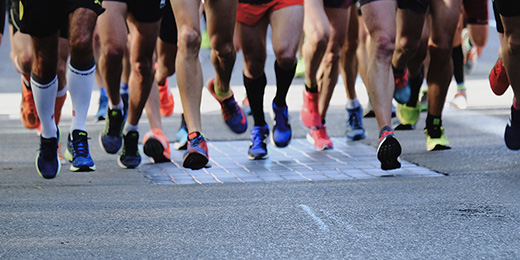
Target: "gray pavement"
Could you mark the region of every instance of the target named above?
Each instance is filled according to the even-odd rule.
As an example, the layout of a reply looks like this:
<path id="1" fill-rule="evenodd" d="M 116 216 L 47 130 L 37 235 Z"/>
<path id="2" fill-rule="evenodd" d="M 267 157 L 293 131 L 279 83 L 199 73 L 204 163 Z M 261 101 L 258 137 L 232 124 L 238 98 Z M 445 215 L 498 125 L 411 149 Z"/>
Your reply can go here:
<path id="1" fill-rule="evenodd" d="M 6 36 L 0 48 L 0 179 L 0 259 L 319 259 L 520 259 L 520 222 L 518 153 L 506 149 L 503 140 L 503 131 L 508 118 L 512 95 L 510 90 L 502 97 L 493 96 L 485 80 L 495 60 L 498 41 L 491 26 L 489 40 L 476 70 L 467 80 L 469 108 L 459 111 L 447 105 L 443 121 L 453 150 L 430 152 L 425 151 L 424 121 L 426 114 L 422 113 L 416 130 L 395 132 L 403 148 L 401 171 L 380 171 L 376 157 L 377 129 L 375 118 L 366 118 L 367 139 L 360 142 L 346 142 L 344 136 L 346 112 L 344 108 L 344 90 L 339 82 L 327 119 L 327 126 L 335 146 L 333 150 L 314 151 L 305 139 L 306 130 L 299 122 L 298 110 L 301 103 L 302 80 L 296 79 L 289 95 L 290 114 L 295 138 L 288 148 L 282 149 L 269 145 L 270 158 L 262 161 L 249 161 L 246 153 L 250 137 L 248 133 L 233 135 L 223 124 L 217 103 L 204 91 L 203 127 L 209 143 L 212 167 L 196 172 L 179 167 L 183 152 L 172 150 L 172 163 L 153 164 L 145 157 L 141 166 L 134 170 L 121 169 L 117 164 L 117 156 L 105 154 L 99 146 L 98 136 L 103 124 L 89 120 L 87 127 L 91 139 L 90 148 L 98 170 L 90 173 L 71 173 L 66 163 L 57 179 L 41 180 L 33 167 L 38 144 L 36 132 L 24 128 L 19 119 L 19 77 L 8 60 L 9 44 Z M 174 116 L 162 120 L 166 134 L 172 141 L 179 125 L 180 102 L 175 88 L 176 104 Z M 238 99 L 244 98 L 241 80 L 242 61 L 239 55 L 232 80 L 233 89 Z M 274 88 L 273 58 L 270 52 L 266 68 L 269 85 L 265 107 L 269 107 Z M 202 51 L 201 58 L 206 80 L 214 74 L 207 51 Z M 70 126 L 70 103 L 66 103 L 61 127 L 64 134 Z M 97 95 L 95 91 L 89 115 L 95 114 Z M 360 100 L 367 102 L 362 84 L 358 84 Z M 140 126 L 142 134 L 150 129 L 144 117 Z M 448 97 L 448 102 L 455 92 L 452 87 Z"/>

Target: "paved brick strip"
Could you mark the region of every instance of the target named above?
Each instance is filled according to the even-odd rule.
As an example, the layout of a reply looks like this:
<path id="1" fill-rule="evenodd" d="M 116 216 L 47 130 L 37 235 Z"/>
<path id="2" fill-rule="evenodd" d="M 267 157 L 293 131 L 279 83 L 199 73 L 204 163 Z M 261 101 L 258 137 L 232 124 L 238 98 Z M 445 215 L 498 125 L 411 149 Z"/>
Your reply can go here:
<path id="1" fill-rule="evenodd" d="M 140 168 L 151 181 L 158 184 L 174 185 L 191 184 L 230 183 L 266 182 L 281 181 L 309 181 L 332 180 L 367 179 L 381 177 L 438 177 L 444 175 L 405 161 L 401 159 L 402 168 L 390 171 L 384 171 L 380 169 L 380 164 L 375 155 L 377 149 L 359 142 L 345 142 L 345 138 L 331 138 L 334 144 L 334 149 L 322 151 L 313 150 L 311 145 L 304 139 L 294 139 L 287 148 L 278 148 L 270 144 L 268 146 L 269 158 L 262 160 L 249 160 L 246 155 L 251 141 L 224 141 L 208 142 L 210 157 L 210 167 L 195 171 L 181 167 L 184 151 L 172 150 L 172 163 L 163 163 L 159 164 L 145 163 Z"/>

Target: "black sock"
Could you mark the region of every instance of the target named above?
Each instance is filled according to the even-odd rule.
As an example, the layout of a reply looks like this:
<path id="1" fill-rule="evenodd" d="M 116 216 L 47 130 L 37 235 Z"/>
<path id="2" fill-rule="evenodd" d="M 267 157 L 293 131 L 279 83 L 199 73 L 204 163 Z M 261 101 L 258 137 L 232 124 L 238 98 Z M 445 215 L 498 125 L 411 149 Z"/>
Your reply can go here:
<path id="1" fill-rule="evenodd" d="M 437 138 L 441 137 L 442 133 L 441 128 L 440 128 L 442 125 L 442 121 L 441 116 L 434 116 L 429 113 L 427 114 L 426 123 L 426 129 L 428 130 L 428 134 L 433 138 Z"/>
<path id="2" fill-rule="evenodd" d="M 392 64 L 392 70 L 395 75 L 403 75 L 405 73 L 405 69 L 399 69 L 395 68 Z"/>
<path id="3" fill-rule="evenodd" d="M 463 67 L 464 69 L 463 58 L 463 53 L 461 45 L 458 45 L 452 49 L 452 56 L 454 72 L 454 76 L 457 83 L 458 84 L 464 83 L 464 74 Z"/>
<path id="4" fill-rule="evenodd" d="M 316 86 L 311 87 L 306 84 L 308 83 L 305 83 L 305 88 L 307 92 L 314 93 L 318 93 L 318 87 Z"/>
<path id="5" fill-rule="evenodd" d="M 265 126 L 266 122 L 265 121 L 263 107 L 263 101 L 266 83 L 267 83 L 265 73 L 259 77 L 255 79 L 251 79 L 243 75 L 244 86 L 245 86 L 247 96 L 249 100 L 251 111 L 254 121 L 254 126 Z"/>
<path id="6" fill-rule="evenodd" d="M 408 81 L 411 91 L 411 95 L 409 100 L 406 105 L 409 107 L 415 107 L 417 104 L 421 87 L 424 80 L 424 66 L 421 66 L 421 71 L 418 77 L 409 77 Z"/>
<path id="7" fill-rule="evenodd" d="M 279 66 L 278 62 L 275 61 L 275 66 L 274 64 L 275 69 L 277 89 L 275 97 L 274 102 L 277 107 L 283 107 L 287 106 L 286 101 L 286 97 L 290 86 L 294 77 L 295 72 L 296 68 L 296 62 L 292 68 L 285 70 Z"/>

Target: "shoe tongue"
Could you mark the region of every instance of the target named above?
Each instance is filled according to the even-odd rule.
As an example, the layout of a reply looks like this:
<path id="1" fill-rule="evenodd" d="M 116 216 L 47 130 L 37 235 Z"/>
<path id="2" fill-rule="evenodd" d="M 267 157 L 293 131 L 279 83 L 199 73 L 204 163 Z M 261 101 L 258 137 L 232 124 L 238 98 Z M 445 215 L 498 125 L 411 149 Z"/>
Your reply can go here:
<path id="1" fill-rule="evenodd" d="M 73 133 L 73 138 L 75 139 L 77 137 L 82 136 L 86 137 L 87 135 L 88 134 L 84 131 L 78 130 L 74 130 Z"/>
<path id="2" fill-rule="evenodd" d="M 189 134 L 188 137 L 189 140 L 193 140 L 194 139 L 200 135 L 198 132 L 193 132 Z"/>

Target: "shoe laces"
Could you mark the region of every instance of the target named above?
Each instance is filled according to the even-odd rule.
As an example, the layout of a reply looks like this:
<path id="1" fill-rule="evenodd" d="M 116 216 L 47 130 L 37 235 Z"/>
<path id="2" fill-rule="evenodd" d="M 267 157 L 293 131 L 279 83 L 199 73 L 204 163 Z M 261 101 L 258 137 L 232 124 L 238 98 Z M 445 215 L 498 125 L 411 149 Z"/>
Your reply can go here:
<path id="1" fill-rule="evenodd" d="M 202 135 L 200 135 L 198 136 L 193 139 L 189 140 L 191 147 L 196 147 L 200 146 L 200 145 L 202 141 L 203 140 Z"/>
<path id="2" fill-rule="evenodd" d="M 138 151 L 138 133 L 135 131 L 131 131 L 125 136 L 124 141 L 124 155 L 129 155 L 136 156 Z"/>
<path id="3" fill-rule="evenodd" d="M 360 115 L 359 110 L 359 106 L 358 108 L 352 109 L 349 111 L 349 115 L 348 122 L 350 126 L 354 129 L 360 129 L 362 128 L 362 124 Z"/>
<path id="4" fill-rule="evenodd" d="M 49 161 L 57 157 L 57 139 L 55 138 L 51 138 L 47 139 L 45 138 L 41 138 L 40 153 L 43 158 L 45 161 Z"/>
<path id="5" fill-rule="evenodd" d="M 74 152 L 75 156 L 83 157 L 87 157 L 89 154 L 88 139 L 91 139 L 84 135 L 77 135 L 72 141 L 74 149 Z"/>
<path id="6" fill-rule="evenodd" d="M 120 111 L 113 109 L 115 110 L 109 110 L 108 115 L 108 124 L 109 126 L 107 135 L 112 136 L 120 136 L 121 132 L 123 118 L 122 111 Z"/>
<path id="7" fill-rule="evenodd" d="M 222 103 L 224 109 L 223 110 L 224 120 L 227 121 L 227 120 L 232 118 L 235 115 L 239 114 L 240 109 L 236 101 L 232 98 L 225 99 Z"/>

